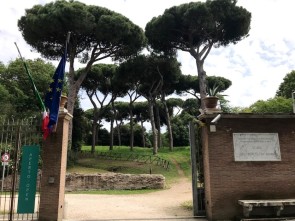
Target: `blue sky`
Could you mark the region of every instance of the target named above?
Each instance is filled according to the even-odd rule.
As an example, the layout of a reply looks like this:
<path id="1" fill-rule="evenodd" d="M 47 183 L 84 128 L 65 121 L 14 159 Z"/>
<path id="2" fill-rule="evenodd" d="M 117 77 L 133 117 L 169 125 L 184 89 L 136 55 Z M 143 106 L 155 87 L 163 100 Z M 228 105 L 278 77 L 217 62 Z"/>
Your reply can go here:
<path id="1" fill-rule="evenodd" d="M 204 64 L 204 68 L 208 75 L 216 75 L 225 77 L 231 80 L 233 84 L 224 94 L 228 95 L 227 98 L 232 106 L 248 106 L 260 99 L 265 100 L 274 96 L 285 75 L 295 69 L 295 25 L 294 0 L 238 0 L 238 5 L 242 6 L 252 13 L 252 18 L 250 36 L 235 45 L 230 45 L 226 47 L 213 48 Z M 24 57 L 33 59 L 41 56 L 39 54 L 31 50 L 30 46 L 25 43 L 17 27 L 17 21 L 25 12 L 25 8 L 30 8 L 36 4 L 43 4 L 51 1 L 45 0 L 40 1 L 36 0 L 10 0 L 2 3 L 0 10 L 1 17 L 0 24 L 0 60 L 6 64 L 19 56 L 13 42 L 17 43 Z M 166 8 L 184 3 L 191 2 L 183 0 L 81 0 L 81 2 L 106 7 L 122 14 L 144 29 L 147 22 L 153 17 L 162 14 Z M 187 53 L 179 52 L 178 59 L 182 64 L 182 72 L 185 74 L 197 75 L 197 71 L 194 59 Z M 84 98 L 82 104 L 84 109 L 91 108 L 91 104 Z"/>

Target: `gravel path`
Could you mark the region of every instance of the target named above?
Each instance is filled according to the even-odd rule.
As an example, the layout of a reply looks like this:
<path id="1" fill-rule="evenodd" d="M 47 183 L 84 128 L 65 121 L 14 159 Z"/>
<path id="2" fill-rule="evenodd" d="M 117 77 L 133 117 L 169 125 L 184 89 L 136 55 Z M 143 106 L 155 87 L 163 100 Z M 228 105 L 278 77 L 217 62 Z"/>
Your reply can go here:
<path id="1" fill-rule="evenodd" d="M 179 219 L 182 217 L 193 217 L 192 211 L 189 211 L 181 207 L 182 203 L 192 200 L 192 190 L 191 181 L 183 177 L 179 182 L 172 185 L 171 188 L 146 194 L 122 195 L 99 195 L 77 194 L 66 194 L 65 220 L 121 220 L 127 219 L 138 220 L 161 220 L 171 218 L 179 220 L 192 220 L 190 219 Z"/>

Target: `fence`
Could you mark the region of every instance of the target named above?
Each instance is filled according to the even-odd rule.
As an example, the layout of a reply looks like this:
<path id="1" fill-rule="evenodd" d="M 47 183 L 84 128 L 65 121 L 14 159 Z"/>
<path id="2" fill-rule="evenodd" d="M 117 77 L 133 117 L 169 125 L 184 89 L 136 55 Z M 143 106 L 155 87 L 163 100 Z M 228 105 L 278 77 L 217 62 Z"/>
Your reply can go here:
<path id="1" fill-rule="evenodd" d="M 0 207 L 0 220 L 37 220 L 39 215 L 40 187 L 40 182 L 41 176 L 40 172 L 38 176 L 37 187 L 37 192 L 35 202 L 35 209 L 34 213 L 26 214 L 18 214 L 16 210 L 17 207 L 18 197 L 19 177 L 20 167 L 19 163 L 21 158 L 22 148 L 23 145 L 40 144 L 42 139 L 40 130 L 41 126 L 39 121 L 34 118 L 24 119 L 26 120 L 4 119 L 0 119 L 0 147 L 2 163 L 1 170 L 1 184 Z"/>
<path id="2" fill-rule="evenodd" d="M 76 158 L 74 159 L 85 158 L 96 158 L 113 160 L 132 161 L 149 164 L 152 164 L 163 167 L 167 170 L 170 168 L 170 163 L 169 161 L 164 159 L 157 156 L 150 155 L 146 155 L 134 153 L 127 154 L 125 153 L 105 152 L 98 152 L 92 153 L 88 151 L 83 151 L 79 152 L 72 152 L 70 153 L 71 157 Z"/>

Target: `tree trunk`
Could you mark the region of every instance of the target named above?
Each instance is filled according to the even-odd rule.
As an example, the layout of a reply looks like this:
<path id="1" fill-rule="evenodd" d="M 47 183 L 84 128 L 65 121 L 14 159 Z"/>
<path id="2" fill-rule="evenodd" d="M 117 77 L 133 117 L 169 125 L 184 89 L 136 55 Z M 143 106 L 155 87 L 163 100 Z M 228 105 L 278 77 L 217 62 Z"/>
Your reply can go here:
<path id="1" fill-rule="evenodd" d="M 94 154 L 95 150 L 96 138 L 97 126 L 95 121 L 93 121 L 92 126 L 92 142 L 91 149 L 91 153 Z"/>
<path id="2" fill-rule="evenodd" d="M 204 63 L 205 60 L 211 50 L 213 46 L 213 42 L 209 42 L 208 44 L 203 47 L 203 49 L 201 49 L 201 45 L 199 45 L 197 51 L 194 48 L 194 46 L 191 46 L 189 51 L 190 53 L 195 59 L 197 67 L 199 83 L 200 94 L 201 102 L 201 107 L 204 111 L 205 107 L 203 99 L 206 97 L 207 93 L 206 82 L 206 72 L 205 72 L 203 67 Z"/>
<path id="3" fill-rule="evenodd" d="M 120 131 L 121 127 L 121 123 L 118 124 L 117 119 L 116 122 L 117 129 L 118 141 L 118 146 L 121 146 L 121 129 Z"/>
<path id="4" fill-rule="evenodd" d="M 156 155 L 158 152 L 158 141 L 157 137 L 158 133 L 156 128 L 154 115 L 153 106 L 153 98 L 149 98 L 148 101 L 149 106 L 149 110 L 151 125 L 153 137 L 153 155 Z"/>
<path id="5" fill-rule="evenodd" d="M 130 151 L 133 151 L 134 143 L 134 127 L 133 123 L 134 125 L 133 113 L 131 105 L 129 105 L 129 109 L 130 121 Z"/>
<path id="6" fill-rule="evenodd" d="M 143 147 L 146 147 L 145 137 L 145 133 L 144 129 L 143 120 L 141 119 L 140 118 L 141 126 L 142 139 L 142 143 Z"/>
<path id="7" fill-rule="evenodd" d="M 169 141 L 169 150 L 172 151 L 173 151 L 173 137 L 172 128 L 170 120 L 170 116 L 169 112 L 165 98 L 165 95 L 162 95 L 162 102 L 164 106 L 166 118 L 167 125 L 167 129 L 169 138 L 168 137 Z"/>
<path id="8" fill-rule="evenodd" d="M 67 105 L 67 109 L 70 114 L 73 115 L 75 99 L 76 99 L 76 94 L 74 78 L 75 71 L 74 70 L 74 57 L 72 56 L 69 57 L 70 61 L 68 77 L 69 88 Z M 72 129 L 73 125 L 72 118 L 69 123 L 68 138 L 68 143 L 69 147 L 71 147 L 72 141 Z"/>
<path id="9" fill-rule="evenodd" d="M 198 73 L 199 85 L 200 91 L 201 103 L 201 107 L 204 111 L 205 107 L 204 102 L 204 98 L 205 98 L 207 93 L 205 92 L 207 91 L 206 88 L 206 73 L 203 68 L 203 62 L 196 60 L 197 67 Z"/>
<path id="10" fill-rule="evenodd" d="M 161 148 L 162 146 L 161 131 L 160 116 L 159 111 L 159 107 L 157 103 L 155 102 L 153 103 L 155 103 L 156 119 L 156 128 L 158 132 L 157 138 L 158 140 L 158 147 Z"/>
<path id="11" fill-rule="evenodd" d="M 111 119 L 110 128 L 110 143 L 109 150 L 113 150 L 113 146 L 114 134 L 114 128 L 113 130 L 114 126 L 113 128 L 114 122 L 113 116 Z"/>
<path id="12" fill-rule="evenodd" d="M 69 71 L 67 77 L 69 87 L 68 90 L 68 94 L 67 109 L 69 114 L 73 115 L 75 102 L 76 102 L 77 96 L 81 85 L 86 76 L 94 61 L 94 60 L 89 61 L 87 64 L 85 69 L 85 73 L 80 76 L 79 79 L 75 81 L 75 73 L 74 66 L 75 54 L 71 53 L 70 52 L 69 61 Z M 74 119 L 71 119 L 69 123 L 68 138 L 68 147 L 71 148 L 72 142 L 72 131 L 73 125 L 72 120 Z"/>

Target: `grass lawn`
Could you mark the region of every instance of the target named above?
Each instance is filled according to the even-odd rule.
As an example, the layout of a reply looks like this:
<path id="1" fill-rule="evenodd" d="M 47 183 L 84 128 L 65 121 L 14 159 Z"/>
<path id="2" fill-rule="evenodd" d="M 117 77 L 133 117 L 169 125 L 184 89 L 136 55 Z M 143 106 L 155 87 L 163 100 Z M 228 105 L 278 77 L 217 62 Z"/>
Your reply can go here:
<path id="1" fill-rule="evenodd" d="M 190 151 L 189 147 L 176 147 L 172 152 L 167 149 L 169 148 L 160 148 L 157 155 L 159 157 L 169 161 L 170 163 L 170 168 L 167 170 L 162 167 L 157 165 L 137 162 L 132 161 L 110 160 L 103 159 L 99 158 L 88 158 L 78 159 L 74 165 L 67 169 L 67 172 L 74 173 L 100 173 L 113 172 L 133 174 L 162 174 L 166 179 L 166 183 L 168 186 L 179 178 L 177 167 L 180 167 L 183 171 L 186 177 L 191 177 L 191 170 Z M 130 148 L 125 146 L 121 147 L 116 147 L 111 151 L 114 153 L 121 153 L 128 154 L 133 153 L 145 155 L 152 155 L 152 149 L 148 148 L 134 147 L 134 151 L 130 153 Z M 103 146 L 97 146 L 96 149 L 97 152 L 109 152 L 109 147 Z M 89 146 L 85 146 L 81 149 L 84 151 L 90 151 L 91 147 Z"/>

